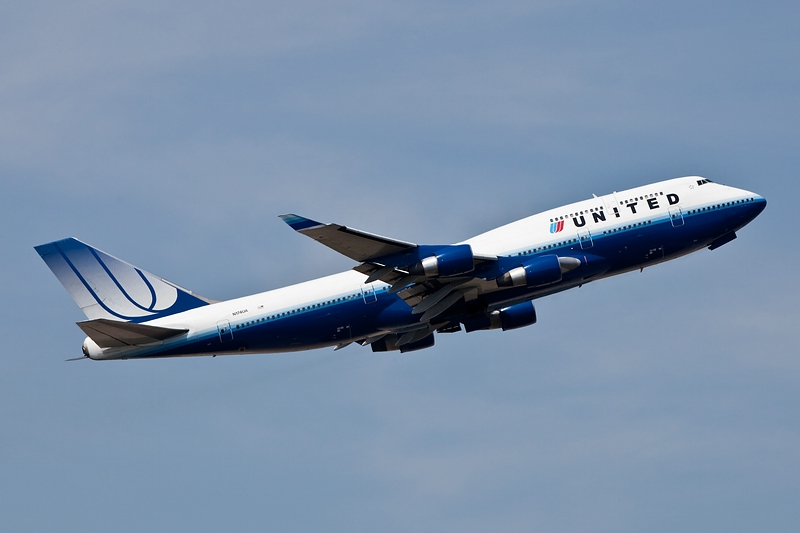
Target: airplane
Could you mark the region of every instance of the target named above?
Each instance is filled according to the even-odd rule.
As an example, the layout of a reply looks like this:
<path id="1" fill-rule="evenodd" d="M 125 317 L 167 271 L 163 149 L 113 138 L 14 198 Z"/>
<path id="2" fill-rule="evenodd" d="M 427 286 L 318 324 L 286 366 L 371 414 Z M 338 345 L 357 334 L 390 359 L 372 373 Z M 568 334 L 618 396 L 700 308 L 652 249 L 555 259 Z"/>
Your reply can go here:
<path id="1" fill-rule="evenodd" d="M 293 214 L 280 216 L 292 228 L 358 263 L 352 270 L 278 289 L 225 301 L 210 300 L 71 237 L 34 247 L 42 258 L 88 318 L 76 324 L 87 334 L 79 359 L 106 360 L 286 352 L 332 347 L 337 350 L 356 342 L 377 352 L 398 351 L 405 353 L 434 346 L 436 333 L 520 328 L 537 322 L 534 300 L 600 279 L 661 263 L 706 248 L 713 250 L 736 239 L 736 232 L 757 217 L 766 206 L 766 199 L 752 192 L 723 185 L 695 175 L 667 180 L 570 204 L 524 218 L 455 244 L 420 245 L 334 224 L 325 224 Z"/>

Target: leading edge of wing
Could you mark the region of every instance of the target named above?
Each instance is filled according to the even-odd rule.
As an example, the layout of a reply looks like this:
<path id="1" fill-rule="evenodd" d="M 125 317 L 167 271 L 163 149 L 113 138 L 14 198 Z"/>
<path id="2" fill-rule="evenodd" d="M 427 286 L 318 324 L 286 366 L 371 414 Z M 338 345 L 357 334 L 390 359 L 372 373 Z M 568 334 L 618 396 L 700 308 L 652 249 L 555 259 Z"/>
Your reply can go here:
<path id="1" fill-rule="evenodd" d="M 356 261 L 363 262 L 419 247 L 415 244 L 382 236 L 336 224 L 325 224 L 294 214 L 286 214 L 279 217 L 293 229 Z"/>

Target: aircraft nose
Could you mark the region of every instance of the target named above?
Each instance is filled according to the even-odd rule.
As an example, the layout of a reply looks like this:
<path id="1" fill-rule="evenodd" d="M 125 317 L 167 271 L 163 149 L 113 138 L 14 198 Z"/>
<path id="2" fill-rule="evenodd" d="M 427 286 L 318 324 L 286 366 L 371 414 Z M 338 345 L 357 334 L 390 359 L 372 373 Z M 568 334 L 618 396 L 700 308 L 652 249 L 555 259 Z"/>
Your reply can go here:
<path id="1" fill-rule="evenodd" d="M 755 198 L 755 203 L 758 210 L 755 216 L 759 214 L 766 208 L 767 202 L 765 198 L 759 195 L 757 195 L 753 198 Z"/>

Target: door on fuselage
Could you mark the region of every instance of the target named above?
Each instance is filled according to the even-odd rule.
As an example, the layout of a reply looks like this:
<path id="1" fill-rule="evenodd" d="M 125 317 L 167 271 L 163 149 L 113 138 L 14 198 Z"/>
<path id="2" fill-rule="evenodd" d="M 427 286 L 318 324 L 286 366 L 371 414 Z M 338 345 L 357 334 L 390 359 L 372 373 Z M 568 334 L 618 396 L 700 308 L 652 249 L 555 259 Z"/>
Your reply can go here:
<path id="1" fill-rule="evenodd" d="M 609 221 L 613 218 L 620 218 L 619 208 L 620 202 L 617 200 L 616 193 L 611 193 L 613 194 L 606 195 L 602 197 L 606 217 Z"/>
<path id="2" fill-rule="evenodd" d="M 230 324 L 228 320 L 224 320 L 217 323 L 217 327 L 219 336 L 221 342 L 225 342 L 229 341 L 233 339 L 233 333 Z"/>
<path id="3" fill-rule="evenodd" d="M 593 242 L 590 231 L 578 232 L 578 238 L 582 249 L 587 249 L 593 247 Z"/>
<path id="4" fill-rule="evenodd" d="M 678 227 L 684 225 L 684 220 L 681 208 L 677 207 L 670 207 L 669 212 L 670 220 L 673 227 Z"/>
<path id="5" fill-rule="evenodd" d="M 361 288 L 362 296 L 364 302 L 368 304 L 373 303 L 377 301 L 377 297 L 375 291 L 374 285 L 370 284 L 370 285 Z"/>

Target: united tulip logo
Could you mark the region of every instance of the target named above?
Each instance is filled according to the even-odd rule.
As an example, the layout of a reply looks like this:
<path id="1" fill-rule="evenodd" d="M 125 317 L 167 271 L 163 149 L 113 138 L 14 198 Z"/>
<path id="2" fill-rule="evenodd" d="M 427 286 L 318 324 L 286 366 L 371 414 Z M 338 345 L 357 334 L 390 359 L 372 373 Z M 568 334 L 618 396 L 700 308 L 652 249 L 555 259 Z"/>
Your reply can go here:
<path id="1" fill-rule="evenodd" d="M 550 233 L 552 234 L 560 232 L 564 229 L 564 222 L 565 221 L 562 220 L 551 223 L 550 228 Z"/>

